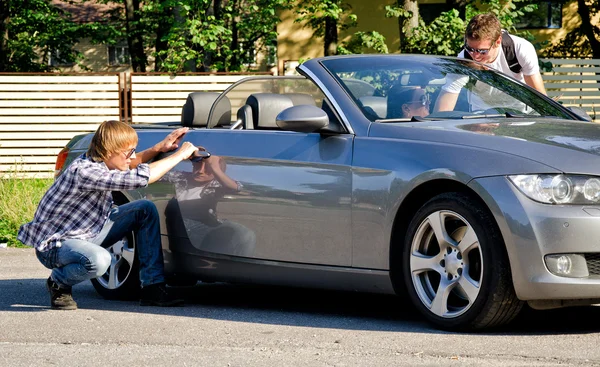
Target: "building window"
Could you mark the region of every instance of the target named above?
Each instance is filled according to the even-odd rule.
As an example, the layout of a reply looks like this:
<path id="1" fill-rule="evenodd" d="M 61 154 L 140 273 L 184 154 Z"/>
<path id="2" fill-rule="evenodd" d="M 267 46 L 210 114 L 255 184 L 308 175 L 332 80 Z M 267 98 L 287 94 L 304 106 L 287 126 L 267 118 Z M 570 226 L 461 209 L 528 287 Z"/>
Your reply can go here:
<path id="1" fill-rule="evenodd" d="M 49 65 L 53 67 L 66 66 L 70 66 L 74 65 L 74 63 L 65 61 L 61 56 L 61 54 L 60 50 L 52 50 L 49 54 Z"/>
<path id="2" fill-rule="evenodd" d="M 239 44 L 239 50 L 241 58 L 242 63 L 250 67 L 256 66 L 256 53 L 255 44 L 245 41 L 241 41 Z"/>
<path id="3" fill-rule="evenodd" d="M 555 1 L 543 1 L 538 3 L 538 9 L 524 15 L 515 21 L 516 28 L 522 29 L 535 28 L 562 28 L 562 8 L 563 2 Z"/>
<path id="4" fill-rule="evenodd" d="M 277 46 L 275 45 L 268 45 L 266 48 L 266 64 L 269 66 L 277 65 Z"/>
<path id="5" fill-rule="evenodd" d="M 130 65 L 130 57 L 129 50 L 128 46 L 126 42 L 120 42 L 115 45 L 108 45 L 108 61 L 110 66 L 126 65 Z"/>

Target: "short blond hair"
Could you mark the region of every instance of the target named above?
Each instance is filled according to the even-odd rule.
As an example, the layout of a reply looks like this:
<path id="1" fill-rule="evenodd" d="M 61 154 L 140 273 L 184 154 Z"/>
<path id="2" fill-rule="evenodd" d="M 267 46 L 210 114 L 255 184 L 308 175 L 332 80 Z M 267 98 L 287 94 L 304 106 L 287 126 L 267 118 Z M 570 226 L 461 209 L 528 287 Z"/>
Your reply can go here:
<path id="1" fill-rule="evenodd" d="M 129 125 L 120 121 L 110 120 L 104 122 L 99 126 L 92 139 L 87 155 L 97 162 L 104 161 L 108 158 L 111 153 L 113 154 L 126 149 L 133 145 L 137 145 L 138 141 L 138 136 L 134 129 Z"/>
<path id="2" fill-rule="evenodd" d="M 473 17 L 468 23 L 465 34 L 466 38 L 478 41 L 483 41 L 487 40 L 493 42 L 497 41 L 500 37 L 502 33 L 501 24 L 497 17 L 491 13 L 485 13 L 483 14 L 479 14 Z"/>

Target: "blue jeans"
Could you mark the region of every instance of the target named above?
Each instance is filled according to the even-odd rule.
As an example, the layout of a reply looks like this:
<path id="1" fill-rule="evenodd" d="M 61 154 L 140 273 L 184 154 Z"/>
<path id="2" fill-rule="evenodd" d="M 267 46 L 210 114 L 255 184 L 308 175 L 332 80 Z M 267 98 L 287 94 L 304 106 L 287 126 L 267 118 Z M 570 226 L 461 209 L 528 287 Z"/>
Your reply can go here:
<path id="1" fill-rule="evenodd" d="M 109 247 L 123 238 L 133 230 L 136 236 L 135 251 L 139 261 L 141 287 L 149 285 L 164 282 L 164 266 L 160 236 L 159 217 L 155 204 L 148 200 L 138 200 L 112 209 L 108 219 L 100 233 L 93 238 L 85 240 L 73 239 L 65 239 L 60 246 L 44 252 L 36 251 L 37 258 L 46 267 L 52 270 L 51 278 L 62 287 L 69 287 L 83 281 L 101 276 L 106 272 L 113 260 L 110 254 L 104 247 Z"/>

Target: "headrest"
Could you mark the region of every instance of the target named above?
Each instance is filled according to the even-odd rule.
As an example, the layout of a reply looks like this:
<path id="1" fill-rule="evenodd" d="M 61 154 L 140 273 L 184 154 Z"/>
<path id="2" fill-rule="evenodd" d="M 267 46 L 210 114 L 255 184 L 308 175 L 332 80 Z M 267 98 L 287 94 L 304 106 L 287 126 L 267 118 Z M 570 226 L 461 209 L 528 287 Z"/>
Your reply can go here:
<path id="1" fill-rule="evenodd" d="M 356 79 L 343 78 L 342 81 L 349 90 L 352 95 L 356 98 L 360 98 L 364 96 L 372 96 L 375 91 L 375 87 L 368 83 L 362 80 Z"/>
<path id="2" fill-rule="evenodd" d="M 316 106 L 316 103 L 314 98 L 312 95 L 304 93 L 287 93 L 284 95 L 288 97 L 291 99 L 294 106 L 301 105 L 311 105 Z"/>
<path id="3" fill-rule="evenodd" d="M 182 108 L 181 125 L 189 127 L 205 127 L 208 123 L 208 116 L 215 101 L 220 95 L 222 93 L 214 92 L 194 92 L 189 94 Z M 217 122 L 212 126 L 218 126 L 232 123 L 231 122 L 231 104 L 228 98 L 224 96 L 216 107 L 213 113 L 212 120 Z"/>
<path id="4" fill-rule="evenodd" d="M 276 124 L 276 117 L 279 113 L 288 108 L 293 106 L 292 100 L 285 95 L 270 93 L 257 93 L 249 96 L 246 101 L 246 104 L 252 108 L 252 115 L 254 124 L 256 129 L 265 128 L 269 128 L 280 129 Z"/>
<path id="5" fill-rule="evenodd" d="M 385 118 L 387 114 L 387 100 L 385 97 L 373 96 L 365 96 L 359 98 L 359 102 L 360 101 L 364 107 L 370 107 L 375 114 L 380 118 Z"/>

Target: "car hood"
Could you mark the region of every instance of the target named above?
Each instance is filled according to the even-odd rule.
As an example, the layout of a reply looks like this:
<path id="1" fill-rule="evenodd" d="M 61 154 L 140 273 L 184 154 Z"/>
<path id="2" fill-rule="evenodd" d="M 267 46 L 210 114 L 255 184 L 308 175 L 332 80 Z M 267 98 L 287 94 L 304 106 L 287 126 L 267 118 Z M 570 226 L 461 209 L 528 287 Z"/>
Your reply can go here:
<path id="1" fill-rule="evenodd" d="M 484 149 L 500 151 L 530 159 L 567 173 L 600 174 L 600 126 L 594 123 L 544 118 L 527 119 L 515 118 L 503 119 L 477 119 L 477 121 L 452 120 L 425 122 L 396 123 L 390 124 L 374 123 L 371 127 L 369 136 L 409 139 L 470 146 Z"/>

